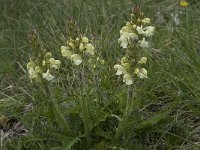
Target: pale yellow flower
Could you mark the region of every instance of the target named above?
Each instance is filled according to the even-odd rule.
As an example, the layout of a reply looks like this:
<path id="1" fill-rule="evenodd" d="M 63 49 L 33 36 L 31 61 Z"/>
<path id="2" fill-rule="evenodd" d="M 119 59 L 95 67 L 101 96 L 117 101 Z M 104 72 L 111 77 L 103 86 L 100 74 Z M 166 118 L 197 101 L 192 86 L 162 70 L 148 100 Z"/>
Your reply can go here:
<path id="1" fill-rule="evenodd" d="M 30 79 L 35 79 L 39 78 L 39 76 L 37 72 L 36 72 L 34 68 L 31 68 L 28 70 L 29 76 Z"/>
<path id="2" fill-rule="evenodd" d="M 50 70 L 48 68 L 47 72 L 42 74 L 43 78 L 47 80 L 48 81 L 50 81 L 54 79 L 54 76 L 50 74 Z"/>
<path id="3" fill-rule="evenodd" d="M 126 68 L 121 65 L 117 64 L 114 66 L 115 71 L 116 70 L 117 70 L 116 75 L 118 75 L 127 74 L 127 70 L 125 69 Z"/>
<path id="4" fill-rule="evenodd" d="M 122 34 L 118 40 L 118 42 L 122 48 L 127 48 L 128 44 L 128 32 L 127 34 L 126 32 Z"/>
<path id="5" fill-rule="evenodd" d="M 46 65 L 46 61 L 44 59 L 42 62 L 43 67 L 44 66 Z"/>
<path id="6" fill-rule="evenodd" d="M 51 68 L 58 69 L 60 66 L 61 62 L 58 60 L 53 59 L 55 58 L 51 58 L 49 59 L 50 67 Z"/>
<path id="7" fill-rule="evenodd" d="M 137 27 L 135 23 L 132 27 L 135 29 Z"/>
<path id="8" fill-rule="evenodd" d="M 93 51 L 94 51 L 94 46 L 91 44 L 89 43 L 85 45 L 86 50 Z"/>
<path id="9" fill-rule="evenodd" d="M 89 40 L 87 37 L 82 37 L 82 42 L 86 44 L 90 41 Z"/>
<path id="10" fill-rule="evenodd" d="M 82 52 L 85 48 L 84 44 L 82 43 L 80 43 L 79 48 Z"/>
<path id="11" fill-rule="evenodd" d="M 129 21 L 128 23 L 127 21 L 126 26 L 131 27 L 131 23 Z"/>
<path id="12" fill-rule="evenodd" d="M 151 23 L 150 22 L 150 18 L 144 18 L 142 21 L 142 23 L 147 24 Z"/>
<path id="13" fill-rule="evenodd" d="M 123 34 L 124 32 L 129 33 L 133 32 L 132 31 L 131 27 L 129 26 L 125 26 L 121 28 L 123 29 L 120 30 L 120 34 Z"/>
<path id="14" fill-rule="evenodd" d="M 186 7 L 190 4 L 185 0 L 181 0 L 180 2 L 180 6 L 185 7 Z"/>
<path id="15" fill-rule="evenodd" d="M 30 68 L 34 68 L 36 66 L 35 62 L 31 61 L 27 64 L 27 67 L 28 71 Z"/>
<path id="16" fill-rule="evenodd" d="M 137 26 L 136 29 L 139 35 L 140 34 L 144 34 L 143 26 Z"/>
<path id="17" fill-rule="evenodd" d="M 139 41 L 139 45 L 143 48 L 145 48 L 149 47 L 149 44 L 146 40 L 145 42 L 145 38 L 144 37 L 142 41 Z"/>
<path id="18" fill-rule="evenodd" d="M 52 53 L 51 52 L 47 52 L 45 55 L 45 58 L 49 58 L 52 57 Z"/>
<path id="19" fill-rule="evenodd" d="M 139 72 L 140 71 L 139 68 L 136 68 L 134 72 L 135 75 L 136 73 L 136 76 Z"/>
<path id="20" fill-rule="evenodd" d="M 130 64 L 128 63 L 124 63 L 123 66 L 126 70 L 130 69 Z"/>
<path id="21" fill-rule="evenodd" d="M 133 84 L 133 77 L 129 74 L 125 74 L 123 77 L 123 82 L 127 83 L 126 84 L 126 85 L 130 85 Z"/>
<path id="22" fill-rule="evenodd" d="M 147 37 L 149 37 L 153 35 L 155 28 L 154 26 L 148 26 L 144 28 L 144 35 Z"/>
<path id="23" fill-rule="evenodd" d="M 80 65 L 82 62 L 82 58 L 77 54 L 72 54 L 74 55 L 70 55 L 72 56 L 70 57 L 72 61 L 73 61 L 75 65 Z"/>
<path id="24" fill-rule="evenodd" d="M 75 47 L 74 43 L 70 42 L 68 44 L 73 50 Z"/>
<path id="25" fill-rule="evenodd" d="M 128 58 L 126 57 L 122 57 L 121 59 L 121 63 L 125 63 L 129 62 Z"/>
<path id="26" fill-rule="evenodd" d="M 146 64 L 147 60 L 147 58 L 146 57 L 142 57 L 138 62 L 140 64 Z"/>
<path id="27" fill-rule="evenodd" d="M 120 39 L 119 37 L 118 42 L 122 48 L 127 48 L 128 46 L 128 44 L 132 44 L 132 41 L 138 40 L 138 35 L 134 33 L 123 32 L 123 34 L 121 34 Z"/>
<path id="28" fill-rule="evenodd" d="M 73 53 L 69 50 L 70 48 L 66 46 L 61 46 L 61 53 L 63 57 L 67 57 L 70 58 L 70 57 L 72 54 Z"/>
<path id="29" fill-rule="evenodd" d="M 139 78 L 148 78 L 147 75 L 147 70 L 145 68 L 141 68 L 138 73 L 139 74 L 137 74 Z"/>
<path id="30" fill-rule="evenodd" d="M 35 72 L 40 73 L 42 73 L 43 72 L 41 67 L 37 66 L 35 68 Z"/>
<path id="31" fill-rule="evenodd" d="M 91 44 L 89 43 L 85 45 L 86 50 L 85 53 L 92 55 L 94 55 L 94 46 Z"/>

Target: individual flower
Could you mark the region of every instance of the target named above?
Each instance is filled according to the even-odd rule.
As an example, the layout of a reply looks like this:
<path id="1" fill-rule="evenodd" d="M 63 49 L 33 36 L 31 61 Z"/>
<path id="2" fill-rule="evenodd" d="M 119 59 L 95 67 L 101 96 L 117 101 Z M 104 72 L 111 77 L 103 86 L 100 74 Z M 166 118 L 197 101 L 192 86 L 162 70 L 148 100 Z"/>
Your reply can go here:
<path id="1" fill-rule="evenodd" d="M 52 57 L 52 53 L 51 52 L 47 52 L 44 57 L 45 58 L 51 58 Z"/>
<path id="2" fill-rule="evenodd" d="M 131 45 L 133 41 L 139 40 L 138 39 L 138 35 L 136 33 L 132 33 L 124 32 L 120 37 L 118 40 L 118 42 L 122 48 L 127 48 L 129 43 L 130 46 Z"/>
<path id="3" fill-rule="evenodd" d="M 48 81 L 50 81 L 54 79 L 54 76 L 50 74 L 50 70 L 48 68 L 47 72 L 42 74 L 42 77 Z"/>
<path id="4" fill-rule="evenodd" d="M 147 58 L 146 57 L 142 57 L 138 62 L 140 64 L 146 64 L 147 60 Z"/>
<path id="5" fill-rule="evenodd" d="M 29 75 L 29 78 L 32 79 L 38 79 L 39 77 L 38 73 L 36 72 L 34 68 L 30 68 L 28 71 Z"/>
<path id="6" fill-rule="evenodd" d="M 61 46 L 61 53 L 63 57 L 67 57 L 70 58 L 72 54 L 72 52 L 71 52 L 69 47 L 65 46 Z"/>
<path id="7" fill-rule="evenodd" d="M 27 67 L 28 71 L 30 68 L 34 68 L 36 66 L 35 62 L 31 61 L 27 64 Z"/>
<path id="8" fill-rule="evenodd" d="M 142 41 L 139 41 L 139 45 L 143 48 L 145 48 L 149 47 L 149 44 L 146 40 L 145 42 L 145 38 L 144 37 Z"/>
<path id="9" fill-rule="evenodd" d="M 141 68 L 141 70 L 140 68 L 138 72 L 138 70 L 136 71 L 135 69 L 135 73 L 136 73 L 138 77 L 142 79 L 143 78 L 148 78 L 147 75 L 147 70 L 145 68 Z"/>
<path id="10" fill-rule="evenodd" d="M 91 44 L 89 43 L 85 45 L 86 51 L 85 51 L 87 54 L 94 55 L 94 46 Z"/>
<path id="11" fill-rule="evenodd" d="M 126 85 L 130 85 L 133 84 L 133 79 L 132 75 L 128 74 L 125 74 L 123 77 L 123 83 L 124 81 Z"/>
<path id="12" fill-rule="evenodd" d="M 150 22 L 150 18 L 144 18 L 142 21 L 142 23 L 147 24 L 151 23 Z"/>
<path id="13" fill-rule="evenodd" d="M 149 37 L 153 35 L 155 28 L 154 26 L 148 26 L 143 29 L 144 30 L 143 34 L 147 37 Z"/>
<path id="14" fill-rule="evenodd" d="M 35 68 L 35 72 L 40 73 L 44 72 L 43 71 L 41 67 L 40 66 L 36 66 Z"/>
<path id="15" fill-rule="evenodd" d="M 190 4 L 185 0 L 181 0 L 180 2 L 180 6 L 185 7 L 186 7 Z"/>
<path id="16" fill-rule="evenodd" d="M 132 31 L 131 27 L 129 26 L 125 26 L 120 30 L 120 34 L 122 34 L 126 32 L 127 33 L 131 33 Z"/>
<path id="17" fill-rule="evenodd" d="M 122 34 L 118 40 L 118 42 L 122 48 L 127 48 L 128 44 L 128 33 L 126 32 Z"/>
<path id="18" fill-rule="evenodd" d="M 70 57 L 72 61 L 73 61 L 75 65 L 80 65 L 82 62 L 82 57 L 81 59 L 80 55 L 76 54 L 72 54 L 74 55 L 70 55 L 72 56 Z"/>
<path id="19" fill-rule="evenodd" d="M 137 68 L 133 71 L 135 72 L 133 73 L 137 75 L 139 72 L 140 71 L 139 68 Z"/>
<path id="20" fill-rule="evenodd" d="M 115 71 L 116 70 L 117 70 L 116 75 L 118 75 L 127 74 L 127 70 L 125 69 L 126 68 L 121 65 L 117 64 L 114 66 Z"/>
<path id="21" fill-rule="evenodd" d="M 80 51 L 83 51 L 85 48 L 84 44 L 82 43 L 80 43 L 79 48 Z"/>
<path id="22" fill-rule="evenodd" d="M 140 34 L 144 34 L 143 26 L 137 26 L 136 29 L 139 35 Z"/>
<path id="23" fill-rule="evenodd" d="M 53 59 L 55 58 L 51 58 L 49 59 L 50 67 L 51 68 L 58 69 L 60 66 L 61 62 L 58 60 Z"/>
<path id="24" fill-rule="evenodd" d="M 75 49 L 75 46 L 73 42 L 68 42 L 68 45 L 71 47 L 69 48 Z"/>
<path id="25" fill-rule="evenodd" d="M 86 44 L 90 41 L 89 40 L 88 38 L 83 36 L 82 38 L 82 42 Z"/>

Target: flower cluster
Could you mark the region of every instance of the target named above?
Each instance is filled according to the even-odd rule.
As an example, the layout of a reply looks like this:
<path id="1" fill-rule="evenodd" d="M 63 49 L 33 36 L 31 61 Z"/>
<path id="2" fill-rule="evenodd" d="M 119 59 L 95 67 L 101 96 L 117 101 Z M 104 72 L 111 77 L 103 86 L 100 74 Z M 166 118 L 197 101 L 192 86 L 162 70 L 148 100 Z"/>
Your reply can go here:
<path id="1" fill-rule="evenodd" d="M 124 57 L 120 60 L 120 64 L 116 64 L 114 67 L 115 70 L 117 70 L 116 75 L 123 75 L 123 81 L 126 85 L 130 85 L 133 84 L 134 75 L 142 79 L 143 78 L 148 78 L 147 75 L 147 70 L 142 66 L 146 64 L 147 60 L 147 59 L 142 52 L 143 52 L 141 48 L 145 48 L 149 47 L 149 43 L 146 39 L 152 36 L 154 32 L 155 28 L 154 26 L 149 26 L 151 20 L 149 18 L 145 18 L 143 13 L 138 9 L 135 14 L 131 14 L 131 21 L 126 23 L 126 27 L 125 25 L 120 31 L 120 37 L 118 40 L 118 42 L 122 48 L 127 49 L 125 57 Z"/>
<path id="2" fill-rule="evenodd" d="M 122 27 L 122 28 L 120 31 L 120 37 L 118 40 L 118 42 L 122 48 L 128 48 L 128 46 L 139 46 L 145 48 L 147 48 L 149 45 L 148 41 L 146 41 L 147 38 L 152 36 L 154 32 L 155 28 L 154 26 L 146 26 L 151 23 L 149 18 L 144 18 L 142 12 L 138 18 L 138 15 L 132 14 L 131 15 L 132 18 L 131 21 L 126 23 L 126 26 Z"/>
<path id="3" fill-rule="evenodd" d="M 63 57 L 66 57 L 72 61 L 75 65 L 80 65 L 83 61 L 83 57 L 86 56 L 90 57 L 94 56 L 95 52 L 94 50 L 94 46 L 90 43 L 89 44 L 89 39 L 86 37 L 83 37 L 79 38 L 74 39 L 76 40 L 71 39 L 68 41 L 67 42 L 67 46 L 61 46 L 61 52 Z"/>
<path id="4" fill-rule="evenodd" d="M 51 74 L 52 70 L 55 70 L 59 68 L 61 63 L 59 60 L 55 60 L 52 56 L 52 53 L 51 52 L 47 52 L 42 60 L 31 60 L 27 65 L 28 72 L 29 74 L 29 78 L 31 79 L 35 79 L 37 81 L 41 81 L 43 77 L 45 80 L 50 81 L 54 79 L 54 76 Z"/>
<path id="5" fill-rule="evenodd" d="M 128 85 L 134 84 L 133 83 L 133 79 L 134 75 L 136 75 L 140 78 L 148 78 L 147 75 L 147 70 L 145 68 L 141 67 L 144 63 L 145 65 L 147 61 L 147 58 L 145 57 L 143 57 L 137 62 L 136 67 L 132 66 L 131 62 L 129 61 L 127 57 L 122 57 L 121 61 L 120 59 L 121 64 L 116 64 L 113 68 L 117 70 L 116 75 L 123 75 L 123 82 L 124 82 Z"/>

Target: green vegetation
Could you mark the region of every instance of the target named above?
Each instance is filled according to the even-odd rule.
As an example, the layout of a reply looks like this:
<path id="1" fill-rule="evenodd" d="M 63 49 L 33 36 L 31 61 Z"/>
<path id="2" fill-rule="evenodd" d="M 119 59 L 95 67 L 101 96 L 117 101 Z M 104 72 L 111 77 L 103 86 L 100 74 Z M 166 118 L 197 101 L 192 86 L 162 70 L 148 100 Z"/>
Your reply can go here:
<path id="1" fill-rule="evenodd" d="M 189 0 L 189 7 L 180 7 L 179 1 L 169 0 L 0 0 L 0 126 L 0 149 L 7 150 L 46 150 L 85 150 L 89 149 L 100 150 L 147 150 L 151 149 L 160 150 L 200 150 L 200 42 L 200 32 L 199 28 L 200 4 L 197 0 Z M 148 71 L 148 79 L 139 80 L 133 84 L 135 88 L 132 109 L 123 124 L 122 119 L 126 108 L 128 87 L 115 74 L 114 66 L 124 54 L 124 50 L 118 45 L 119 31 L 130 18 L 130 14 L 135 4 L 139 4 L 146 17 L 151 18 L 151 23 L 156 27 L 155 32 L 150 42 L 152 47 L 148 49 L 148 60 L 145 67 Z M 78 32 L 87 37 L 91 40 L 99 57 L 105 60 L 104 65 L 92 72 L 88 69 L 82 72 L 83 66 L 76 70 L 69 60 L 63 58 L 59 48 L 67 43 L 69 32 L 65 27 L 71 18 L 77 22 Z M 28 36 L 32 30 L 37 30 L 44 49 L 51 52 L 55 58 L 61 61 L 60 70 L 55 72 L 55 78 L 54 82 L 40 84 L 36 82 L 31 83 L 26 66 L 34 50 L 29 42 Z M 116 136 L 116 132 L 119 124 L 124 127 L 120 135 Z M 83 81 L 86 75 L 88 80 Z"/>

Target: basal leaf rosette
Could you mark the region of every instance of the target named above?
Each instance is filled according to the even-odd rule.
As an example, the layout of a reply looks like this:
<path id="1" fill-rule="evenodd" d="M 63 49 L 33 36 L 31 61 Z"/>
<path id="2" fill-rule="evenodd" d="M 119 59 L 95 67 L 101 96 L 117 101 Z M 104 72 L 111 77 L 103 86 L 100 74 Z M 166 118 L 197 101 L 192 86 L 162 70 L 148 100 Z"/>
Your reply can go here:
<path id="1" fill-rule="evenodd" d="M 47 52 L 44 56 L 45 57 L 39 57 L 38 59 L 34 60 L 31 59 L 30 62 L 27 63 L 27 68 L 29 76 L 32 82 L 33 79 L 39 82 L 41 82 L 43 79 L 47 81 L 50 81 L 54 79 L 54 75 L 52 74 L 56 71 L 55 70 L 59 69 L 61 63 L 60 61 L 53 58 L 51 52 Z"/>
<path id="2" fill-rule="evenodd" d="M 117 72 L 116 71 L 116 75 L 121 76 L 123 76 L 123 82 L 127 85 L 132 85 L 135 77 L 142 78 L 140 79 L 147 78 L 148 78 L 147 74 L 147 70 L 142 66 L 145 65 L 147 61 L 147 58 L 146 57 L 142 57 L 137 63 L 135 66 L 131 61 L 128 61 L 130 60 L 126 57 L 122 57 L 121 61 L 120 59 L 120 64 L 116 64 L 114 67 L 114 68 Z"/>
<path id="3" fill-rule="evenodd" d="M 88 38 L 83 36 L 84 37 L 78 38 L 74 39 L 76 40 L 71 39 L 68 41 L 67 42 L 66 46 L 61 46 L 61 52 L 62 56 L 67 58 L 73 62 L 73 63 L 75 63 L 73 64 L 78 66 L 79 65 L 83 62 L 85 58 L 90 58 L 94 56 L 95 54 L 94 46 L 90 43 Z"/>

